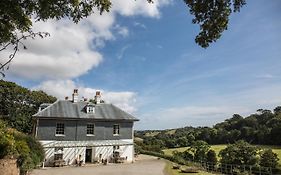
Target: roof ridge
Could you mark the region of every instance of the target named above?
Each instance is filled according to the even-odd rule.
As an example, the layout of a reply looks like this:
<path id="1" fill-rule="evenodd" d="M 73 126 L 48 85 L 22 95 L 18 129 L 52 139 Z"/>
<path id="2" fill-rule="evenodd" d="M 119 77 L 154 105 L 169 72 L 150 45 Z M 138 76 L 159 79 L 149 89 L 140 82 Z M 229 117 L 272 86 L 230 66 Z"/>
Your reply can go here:
<path id="1" fill-rule="evenodd" d="M 47 109 L 54 105 L 54 104 L 60 102 L 58 101 L 62 101 L 58 99 L 53 103 L 49 103 L 51 104 L 42 110 L 37 112 L 37 113 L 31 116 L 35 116 L 42 112 L 43 112 Z M 47 103 L 43 103 L 39 105 L 45 104 Z"/>

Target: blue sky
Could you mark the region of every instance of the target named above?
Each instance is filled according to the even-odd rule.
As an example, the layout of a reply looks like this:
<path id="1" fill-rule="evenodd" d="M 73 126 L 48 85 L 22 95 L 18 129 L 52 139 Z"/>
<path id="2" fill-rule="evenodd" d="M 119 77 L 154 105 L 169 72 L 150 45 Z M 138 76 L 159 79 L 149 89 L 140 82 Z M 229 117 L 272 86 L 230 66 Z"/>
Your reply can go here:
<path id="1" fill-rule="evenodd" d="M 39 24 L 36 29 L 50 29 L 54 37 L 61 27 L 64 34 L 68 30 L 62 27 L 69 24 L 73 30 L 66 38 L 60 36 L 44 44 L 42 40 L 36 41 L 38 45 L 31 45 L 28 54 L 38 54 L 30 56 L 23 52 L 16 59 L 25 61 L 15 61 L 7 75 L 7 80 L 13 81 L 32 89 L 42 89 L 60 98 L 70 93 L 73 87 L 81 88 L 81 95 L 91 96 L 96 89 L 101 89 L 104 93 L 106 99 L 138 117 L 141 121 L 136 124 L 136 129 L 159 129 L 180 127 L 189 125 L 194 126 L 210 126 L 232 116 L 233 113 L 239 113 L 243 115 L 254 113 L 256 109 L 263 108 L 273 109 L 276 105 L 281 105 L 281 31 L 281 1 L 249 0 L 239 13 L 232 14 L 228 29 L 217 42 L 206 49 L 200 47 L 193 41 L 199 30 L 197 25 L 191 23 L 192 17 L 182 1 L 162 0 L 156 3 L 156 7 L 144 7 L 140 3 L 127 6 L 121 3 L 115 7 L 110 15 L 105 15 L 101 21 L 97 16 L 72 28 L 73 24 L 52 21 L 47 24 Z M 55 43 L 60 50 L 50 54 Z M 77 58 L 70 59 L 73 54 L 77 54 Z M 49 48 L 47 51 L 40 48 Z M 26 60 L 28 55 L 31 60 Z M 56 58 L 61 59 L 56 63 Z"/>

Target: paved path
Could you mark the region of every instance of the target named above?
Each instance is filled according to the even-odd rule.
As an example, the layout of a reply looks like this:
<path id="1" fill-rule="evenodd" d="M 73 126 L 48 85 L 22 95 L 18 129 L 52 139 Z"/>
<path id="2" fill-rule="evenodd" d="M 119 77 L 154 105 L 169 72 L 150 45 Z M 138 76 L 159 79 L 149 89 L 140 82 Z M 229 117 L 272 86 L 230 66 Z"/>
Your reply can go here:
<path id="1" fill-rule="evenodd" d="M 66 167 L 54 168 L 38 169 L 31 172 L 31 175 L 164 175 L 163 171 L 165 166 L 165 161 L 161 160 L 158 160 L 157 158 L 149 156 L 144 155 L 140 155 L 138 159 L 137 159 L 135 163 L 117 164 L 110 164 L 105 166 L 103 165 L 87 165 L 83 167 Z"/>

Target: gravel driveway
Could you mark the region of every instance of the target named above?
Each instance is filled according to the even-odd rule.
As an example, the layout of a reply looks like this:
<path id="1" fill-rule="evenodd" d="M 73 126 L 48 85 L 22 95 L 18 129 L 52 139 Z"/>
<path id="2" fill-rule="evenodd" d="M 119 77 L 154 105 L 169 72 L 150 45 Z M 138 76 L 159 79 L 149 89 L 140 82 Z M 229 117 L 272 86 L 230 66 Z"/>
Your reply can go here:
<path id="1" fill-rule="evenodd" d="M 165 161 L 161 160 L 157 160 L 157 158 L 149 156 L 144 155 L 140 155 L 137 159 L 135 163 L 117 164 L 109 164 L 105 166 L 103 165 L 95 165 L 93 164 L 87 165 L 83 167 L 70 167 L 52 168 L 38 169 L 31 172 L 31 175 L 164 175 L 163 171 L 165 166 Z"/>

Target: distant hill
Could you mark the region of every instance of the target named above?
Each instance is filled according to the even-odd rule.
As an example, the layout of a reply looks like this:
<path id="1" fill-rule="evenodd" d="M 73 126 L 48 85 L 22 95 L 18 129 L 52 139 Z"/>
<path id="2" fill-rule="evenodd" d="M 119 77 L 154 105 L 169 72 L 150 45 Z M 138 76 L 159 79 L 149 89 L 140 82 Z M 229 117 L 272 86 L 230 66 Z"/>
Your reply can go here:
<path id="1" fill-rule="evenodd" d="M 154 150 L 155 145 L 158 145 L 157 148 L 171 148 L 184 147 L 188 146 L 195 140 L 203 140 L 211 144 L 224 144 L 233 143 L 238 140 L 244 140 L 252 144 L 267 145 L 281 145 L 281 106 L 277 106 L 273 111 L 265 109 L 258 109 L 257 112 L 248 116 L 244 117 L 238 114 L 234 114 L 233 117 L 222 122 L 218 123 L 212 127 L 195 127 L 189 126 L 182 128 L 163 130 L 155 130 L 135 131 L 135 137 L 141 138 L 146 146 L 151 145 Z"/>

